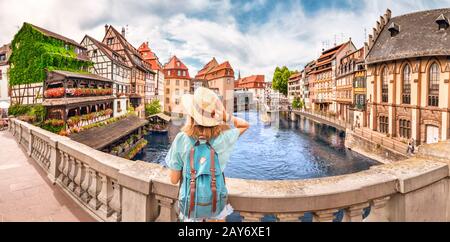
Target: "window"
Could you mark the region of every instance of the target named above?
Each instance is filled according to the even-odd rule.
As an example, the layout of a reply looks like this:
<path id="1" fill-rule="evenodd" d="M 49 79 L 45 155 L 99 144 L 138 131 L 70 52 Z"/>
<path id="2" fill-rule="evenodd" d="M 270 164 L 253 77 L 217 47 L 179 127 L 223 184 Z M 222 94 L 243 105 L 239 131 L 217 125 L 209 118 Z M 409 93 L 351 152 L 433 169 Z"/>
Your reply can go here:
<path id="1" fill-rule="evenodd" d="M 175 104 L 178 105 L 180 104 L 178 103 L 180 103 L 178 98 L 175 99 Z"/>
<path id="2" fill-rule="evenodd" d="M 168 88 L 166 88 L 166 94 L 170 94 L 170 89 Z"/>
<path id="3" fill-rule="evenodd" d="M 170 80 L 166 80 L 166 85 L 170 85 Z"/>
<path id="4" fill-rule="evenodd" d="M 382 70 L 381 79 L 382 85 L 381 90 L 382 88 L 382 102 L 388 102 L 388 76 L 387 69 L 386 67 Z"/>
<path id="5" fill-rule="evenodd" d="M 0 54 L 0 61 L 5 61 L 6 59 L 6 54 L 2 54 L 1 56 Z"/>
<path id="6" fill-rule="evenodd" d="M 175 89 L 175 95 L 179 95 L 179 89 L 177 89 L 179 88 Z"/>
<path id="7" fill-rule="evenodd" d="M 179 86 L 180 85 L 180 81 L 178 80 L 176 80 L 176 86 Z"/>
<path id="8" fill-rule="evenodd" d="M 113 39 L 115 38 L 108 38 L 107 41 L 107 45 L 112 45 L 113 43 Z"/>
<path id="9" fill-rule="evenodd" d="M 167 96 L 166 101 L 166 103 L 169 104 L 170 100 Z"/>
<path id="10" fill-rule="evenodd" d="M 409 64 L 404 67 L 403 73 L 402 98 L 402 102 L 405 104 L 410 104 L 411 85 L 410 83 L 411 76 L 411 72 Z"/>
<path id="11" fill-rule="evenodd" d="M 169 76 L 171 75 L 171 71 L 169 69 L 167 72 L 168 77 Z"/>
<path id="12" fill-rule="evenodd" d="M 184 82 L 184 87 L 187 87 L 188 85 L 188 81 L 186 79 Z"/>
<path id="13" fill-rule="evenodd" d="M 177 72 L 178 77 L 179 76 L 181 76 L 181 71 L 179 69 Z"/>
<path id="14" fill-rule="evenodd" d="M 439 68 L 437 64 L 433 63 L 430 68 L 429 76 L 428 95 L 428 105 L 431 106 L 438 106 L 439 104 Z"/>
<path id="15" fill-rule="evenodd" d="M 379 132 L 388 134 L 389 125 L 388 122 L 388 117 L 384 116 L 380 116 L 379 119 Z"/>
<path id="16" fill-rule="evenodd" d="M 411 124 L 409 120 L 401 119 L 399 121 L 399 136 L 403 138 L 407 138 L 407 139 L 411 138 Z"/>

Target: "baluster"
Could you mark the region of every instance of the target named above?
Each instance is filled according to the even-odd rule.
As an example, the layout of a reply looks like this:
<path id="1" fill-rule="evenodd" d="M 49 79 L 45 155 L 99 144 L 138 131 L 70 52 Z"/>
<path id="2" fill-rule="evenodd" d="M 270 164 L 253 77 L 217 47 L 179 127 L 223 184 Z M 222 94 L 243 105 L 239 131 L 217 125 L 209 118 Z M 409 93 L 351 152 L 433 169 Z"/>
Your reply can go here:
<path id="1" fill-rule="evenodd" d="M 281 213 L 277 215 L 278 220 L 281 222 L 300 222 L 300 218 L 304 216 L 304 212 L 294 212 L 292 213 Z"/>
<path id="2" fill-rule="evenodd" d="M 240 212 L 241 217 L 242 215 L 243 222 L 260 222 L 264 215 L 263 213 L 249 212 Z"/>
<path id="3" fill-rule="evenodd" d="M 339 209 L 330 209 L 328 210 L 324 210 L 313 212 L 313 222 L 332 222 L 335 216 L 334 214 L 339 211 L 337 210 Z"/>
<path id="4" fill-rule="evenodd" d="M 95 170 L 91 168 L 89 168 L 89 173 L 91 181 L 90 184 L 88 191 L 88 192 L 91 197 L 90 201 L 89 202 L 89 206 L 95 210 L 97 210 L 101 204 L 97 197 L 100 188 L 98 178 L 97 180 L 97 175 Z"/>
<path id="5" fill-rule="evenodd" d="M 59 167 L 60 174 L 58 178 L 58 182 L 62 185 L 64 185 L 65 177 L 64 171 L 67 165 L 67 163 L 68 155 L 65 153 L 61 151 L 61 161 Z"/>
<path id="6" fill-rule="evenodd" d="M 389 196 L 381 198 L 375 199 L 371 202 L 371 210 L 369 214 L 363 221 L 366 222 L 388 222 L 388 210 L 386 206 L 387 203 L 390 198 Z"/>
<path id="7" fill-rule="evenodd" d="M 67 158 L 66 156 L 65 163 L 63 171 L 64 174 L 63 185 L 67 187 L 69 185 L 70 181 L 69 177 L 70 167 L 70 157 L 71 159 L 70 155 L 66 154 Z"/>
<path id="8" fill-rule="evenodd" d="M 90 168 L 87 164 L 83 163 L 82 166 L 83 175 L 82 179 L 81 188 L 81 199 L 86 203 L 88 203 L 89 202 L 91 198 L 88 192 L 88 190 L 90 186 L 90 180 L 91 182 L 89 170 Z"/>
<path id="9" fill-rule="evenodd" d="M 74 179 L 76 175 L 76 162 L 74 157 L 70 156 L 69 159 L 69 174 L 68 172 L 69 182 L 68 189 L 71 191 L 73 191 L 75 187 L 75 184 Z"/>
<path id="10" fill-rule="evenodd" d="M 97 197 L 98 201 L 100 202 L 99 211 L 101 211 L 103 216 L 106 218 L 110 215 L 111 215 L 112 211 L 108 205 L 108 204 L 111 199 L 113 194 L 112 190 L 112 186 L 109 178 L 105 175 L 101 173 L 98 173 L 98 174 L 100 178 L 100 185 L 101 189 L 100 192 Z"/>
<path id="11" fill-rule="evenodd" d="M 358 204 L 350 206 L 349 208 L 345 209 L 344 213 L 343 222 L 362 222 L 363 209 L 369 207 L 369 203 L 361 203 L 363 204 Z"/>
<path id="12" fill-rule="evenodd" d="M 122 199 L 121 194 L 121 188 L 117 181 L 112 179 L 111 180 L 112 187 L 113 191 L 113 195 L 112 198 L 109 203 L 110 208 L 111 206 L 112 212 L 112 213 L 110 217 L 109 216 L 109 221 L 120 221 L 121 219 L 121 203 Z"/>
<path id="13" fill-rule="evenodd" d="M 74 182 L 74 192 L 79 198 L 81 194 L 81 183 L 83 174 L 83 166 L 81 161 L 77 159 L 75 160 L 76 164 L 76 174 L 73 180 Z"/>
<path id="14" fill-rule="evenodd" d="M 177 219 L 175 210 L 174 205 L 174 200 L 170 198 L 158 195 L 155 195 L 155 200 L 156 198 L 160 207 L 160 212 L 158 217 L 155 222 L 166 222 L 177 221 Z"/>

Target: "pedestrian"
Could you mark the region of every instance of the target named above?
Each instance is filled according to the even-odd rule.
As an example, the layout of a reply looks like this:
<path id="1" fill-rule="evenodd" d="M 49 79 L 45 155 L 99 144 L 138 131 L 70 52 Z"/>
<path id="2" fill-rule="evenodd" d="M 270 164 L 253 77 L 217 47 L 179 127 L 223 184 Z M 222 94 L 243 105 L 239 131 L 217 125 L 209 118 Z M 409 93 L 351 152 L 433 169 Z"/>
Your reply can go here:
<path id="1" fill-rule="evenodd" d="M 414 154 L 415 148 L 415 140 L 412 138 L 410 142 L 411 144 L 411 153 Z"/>
<path id="2" fill-rule="evenodd" d="M 187 117 L 186 124 L 175 138 L 169 150 L 165 160 L 170 170 L 169 174 L 172 184 L 180 182 L 177 206 L 179 221 L 224 221 L 226 217 L 233 212 L 231 205 L 227 204 L 227 190 L 225 184 L 225 178 L 223 173 L 234 146 L 239 137 L 249 128 L 249 124 L 244 120 L 228 114 L 219 98 L 212 90 L 202 87 L 198 87 L 193 95 L 187 94 L 181 97 L 182 106 Z"/>
<path id="3" fill-rule="evenodd" d="M 410 141 L 408 144 L 407 150 L 407 154 L 411 154 L 412 150 L 412 146 Z"/>

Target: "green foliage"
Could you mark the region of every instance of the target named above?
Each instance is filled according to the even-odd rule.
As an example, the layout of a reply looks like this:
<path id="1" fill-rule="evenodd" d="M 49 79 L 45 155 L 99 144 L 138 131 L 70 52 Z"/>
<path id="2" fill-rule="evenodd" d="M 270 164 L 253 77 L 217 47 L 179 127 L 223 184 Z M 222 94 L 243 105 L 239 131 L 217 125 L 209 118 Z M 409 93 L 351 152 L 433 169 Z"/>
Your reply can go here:
<path id="1" fill-rule="evenodd" d="M 36 121 L 39 123 L 43 122 L 45 118 L 46 114 L 46 111 L 43 105 L 39 104 L 33 105 L 29 105 L 15 104 L 10 106 L 8 110 L 8 114 L 16 117 L 25 115 L 35 117 L 32 119 Z"/>
<path id="2" fill-rule="evenodd" d="M 149 142 L 145 139 L 141 139 L 141 140 L 137 142 L 135 146 L 123 157 L 126 159 L 130 159 L 130 160 L 135 157 L 137 153 L 145 147 L 148 143 Z"/>
<path id="3" fill-rule="evenodd" d="M 44 106 L 39 104 L 32 106 L 30 113 L 29 111 L 29 115 L 36 117 L 36 121 L 39 123 L 42 123 L 44 121 L 46 114 L 46 110 Z"/>
<path id="4" fill-rule="evenodd" d="M 12 115 L 16 117 L 27 114 L 28 113 L 31 111 L 32 107 L 31 105 L 27 105 L 15 104 L 9 107 L 8 112 L 9 115 Z"/>
<path id="5" fill-rule="evenodd" d="M 155 99 L 149 103 L 145 105 L 145 110 L 146 116 L 148 116 L 162 112 L 161 111 L 161 106 L 159 100 Z"/>
<path id="6" fill-rule="evenodd" d="M 47 124 L 44 124 L 40 127 L 42 128 L 53 133 L 57 133 L 55 134 L 61 133 L 59 132 L 65 128 L 63 124 L 63 126 L 55 126 L 50 123 L 45 123 Z"/>
<path id="7" fill-rule="evenodd" d="M 295 97 L 293 101 L 292 102 L 292 107 L 295 109 L 302 109 L 304 106 L 304 101 L 299 98 L 301 97 Z"/>
<path id="8" fill-rule="evenodd" d="M 25 23 L 15 36 L 12 42 L 12 54 L 10 58 L 11 67 L 10 72 L 10 86 L 21 84 L 38 83 L 46 79 L 46 74 L 45 70 L 64 70 L 78 72 L 83 72 L 82 69 L 86 69 L 94 64 L 89 61 L 78 60 L 73 46 L 66 46 L 63 41 L 46 36 L 29 24 Z"/>
<path id="9" fill-rule="evenodd" d="M 277 90 L 285 95 L 287 95 L 288 89 L 288 81 L 293 72 L 289 70 L 286 66 L 281 67 L 283 68 L 277 67 L 275 69 L 272 82 L 272 88 L 275 90 Z"/>

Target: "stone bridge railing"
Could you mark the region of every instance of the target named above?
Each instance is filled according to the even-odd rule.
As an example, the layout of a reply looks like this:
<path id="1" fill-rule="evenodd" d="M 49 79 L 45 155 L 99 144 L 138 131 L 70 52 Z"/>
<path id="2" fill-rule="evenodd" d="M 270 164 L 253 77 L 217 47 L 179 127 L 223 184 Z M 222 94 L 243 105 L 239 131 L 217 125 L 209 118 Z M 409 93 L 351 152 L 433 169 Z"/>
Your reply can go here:
<path id="1" fill-rule="evenodd" d="M 375 166 L 368 170 L 352 174 L 315 179 L 284 181 L 262 181 L 227 178 L 227 185 L 229 189 L 229 200 L 234 209 L 238 211 L 243 221 L 258 221 L 269 218 L 280 221 L 450 221 L 449 166 L 445 155 L 435 158 L 430 156 L 429 148 L 425 147 L 425 152 L 421 156 L 391 164 Z M 65 137 L 59 136 L 13 118 L 10 123 L 10 130 L 24 149 L 47 173 L 49 178 L 95 218 L 101 221 L 176 221 L 175 205 L 178 187 L 169 183 L 167 169 L 157 164 L 127 160 L 98 151 Z M 441 150 L 448 152 L 450 144 L 446 145 Z"/>

